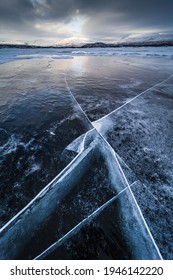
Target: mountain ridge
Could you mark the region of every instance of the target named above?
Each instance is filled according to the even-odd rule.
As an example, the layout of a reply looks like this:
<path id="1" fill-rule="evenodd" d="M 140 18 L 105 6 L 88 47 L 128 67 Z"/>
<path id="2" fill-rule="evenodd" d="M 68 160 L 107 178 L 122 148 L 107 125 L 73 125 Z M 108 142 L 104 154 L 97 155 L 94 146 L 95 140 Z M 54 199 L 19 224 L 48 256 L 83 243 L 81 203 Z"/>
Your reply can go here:
<path id="1" fill-rule="evenodd" d="M 166 41 L 135 41 L 116 43 L 111 43 L 97 42 L 81 44 L 72 44 L 60 45 L 56 44 L 50 45 L 43 46 L 45 45 L 39 45 L 24 43 L 19 44 L 7 43 L 0 43 L 0 48 L 108 48 L 113 47 L 111 48 L 124 47 L 154 47 L 169 46 L 173 46 L 173 40 L 170 40 Z"/>

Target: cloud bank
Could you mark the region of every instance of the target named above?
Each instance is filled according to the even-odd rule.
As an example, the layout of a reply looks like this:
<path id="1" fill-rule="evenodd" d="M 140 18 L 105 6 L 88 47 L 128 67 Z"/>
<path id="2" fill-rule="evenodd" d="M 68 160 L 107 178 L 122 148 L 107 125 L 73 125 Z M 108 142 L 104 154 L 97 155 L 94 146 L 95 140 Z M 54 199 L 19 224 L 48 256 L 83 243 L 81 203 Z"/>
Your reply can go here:
<path id="1" fill-rule="evenodd" d="M 173 4 L 172 0 L 113 0 L 48 0 L 0 0 L 0 39 L 17 40 L 30 40 L 41 39 L 57 41 L 70 38 L 86 38 L 91 41 L 100 40 L 109 40 L 115 41 L 124 36 L 140 33 L 143 34 L 147 34 L 155 32 L 171 32 L 173 24 L 173 15 L 172 17 Z"/>

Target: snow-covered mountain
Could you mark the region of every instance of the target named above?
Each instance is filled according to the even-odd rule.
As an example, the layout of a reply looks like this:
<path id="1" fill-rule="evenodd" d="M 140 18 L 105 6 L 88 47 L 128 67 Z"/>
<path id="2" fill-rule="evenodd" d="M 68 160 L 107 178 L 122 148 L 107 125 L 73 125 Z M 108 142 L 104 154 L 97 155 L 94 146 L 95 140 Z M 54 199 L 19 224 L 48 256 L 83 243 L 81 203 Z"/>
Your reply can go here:
<path id="1" fill-rule="evenodd" d="M 90 47 L 107 47 L 128 46 L 173 46 L 173 33 L 155 33 L 143 35 L 139 34 L 124 35 L 120 38 L 118 40 L 114 40 L 107 42 L 107 41 L 103 39 L 98 42 L 90 42 L 90 40 L 86 38 L 79 38 L 73 37 L 61 40 L 52 41 L 48 41 L 40 39 L 35 40 L 26 42 L 18 41 L 12 42 L 6 41 L 0 42 L 0 46 L 6 45 L 10 46 L 14 46 L 18 47 L 22 46 L 27 47 Z"/>

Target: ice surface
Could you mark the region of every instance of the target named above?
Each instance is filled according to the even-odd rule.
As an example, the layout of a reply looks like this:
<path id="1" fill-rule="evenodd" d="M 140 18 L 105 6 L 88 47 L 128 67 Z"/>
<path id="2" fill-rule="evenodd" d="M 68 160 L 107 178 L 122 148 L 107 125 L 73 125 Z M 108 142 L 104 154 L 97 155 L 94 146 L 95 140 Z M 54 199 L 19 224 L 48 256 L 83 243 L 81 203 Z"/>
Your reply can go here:
<path id="1" fill-rule="evenodd" d="M 69 232 L 63 238 L 59 240 L 35 259 L 159 259 L 161 258 L 160 254 L 147 231 L 145 225 L 142 220 L 131 195 L 128 188 L 127 188 L 99 208 Z M 123 206 L 125 202 L 126 207 Z"/>
<path id="2" fill-rule="evenodd" d="M 91 133 L 88 148 L 85 150 L 80 152 L 76 158 L 71 162 L 53 182 L 49 185 L 19 214 L 14 218 L 5 226 L 1 230 L 0 248 L 2 259 L 17 258 L 21 259 L 33 258 L 37 251 L 31 252 L 29 248 L 38 248 L 34 245 L 34 240 L 41 240 L 34 236 L 34 230 L 39 235 L 39 227 L 43 224 L 47 230 L 48 227 L 45 223 L 49 216 L 52 216 L 58 204 L 62 203 L 63 200 L 81 178 L 82 174 L 86 173 L 88 167 L 91 163 L 91 159 L 100 153 L 104 159 L 107 167 L 109 182 L 109 188 L 120 196 L 123 191 L 128 189 L 128 193 L 126 198 L 120 199 L 120 204 L 118 208 L 118 212 L 123 222 L 122 227 L 126 242 L 128 245 L 133 247 L 133 253 L 131 258 L 144 259 L 152 258 L 156 259 L 161 257 L 154 241 L 141 213 L 134 197 L 129 187 L 128 182 L 113 150 L 105 140 L 95 130 L 95 137 L 92 130 Z M 145 253 L 144 249 L 138 250 L 137 245 L 135 240 L 139 240 L 139 236 L 142 238 L 141 246 L 146 248 L 146 241 L 148 247 Z M 127 226 L 127 230 L 125 225 L 130 216 L 133 221 L 133 225 L 131 229 Z M 139 227 L 139 235 L 137 238 L 134 234 L 134 226 L 136 229 L 137 223 Z M 40 250 L 46 246 L 46 242 L 42 242 L 40 241 L 43 246 L 39 246 Z M 79 228 L 89 219 L 90 217 L 81 222 Z M 89 198 L 84 203 L 85 209 L 89 199 Z M 45 229 L 41 229 L 40 234 L 42 235 Z M 94 211 L 90 205 L 89 207 L 90 211 Z M 12 245 L 15 241 L 15 251 Z M 88 188 L 92 183 L 87 182 Z M 129 199 L 129 205 L 127 210 L 127 202 Z M 28 243 L 33 238 L 32 244 Z M 93 176 L 88 174 L 88 176 L 94 178 Z M 105 202 L 105 206 L 110 204 Z M 124 203 L 126 203 L 126 208 L 124 208 Z M 55 217 L 51 219 L 55 222 Z M 84 182 L 80 185 L 85 186 Z M 99 185 L 97 181 L 95 185 Z M 85 191 L 85 195 L 87 195 L 87 191 Z M 142 255 L 138 253 L 142 251 Z M 127 250 L 132 251 L 132 248 Z M 103 173 L 100 168 L 101 174 Z M 92 190 L 90 192 L 91 195 Z M 103 192 L 104 195 L 105 190 Z"/>
<path id="3" fill-rule="evenodd" d="M 83 109 L 91 121 L 95 121 L 106 115 L 123 105 L 142 92 L 154 86 L 162 81 L 172 74 L 172 65 L 171 60 L 167 60 L 163 59 L 157 60 L 150 58 L 142 59 L 144 58 L 122 58 L 118 57 L 113 59 L 110 57 L 106 57 L 75 57 L 73 61 L 73 69 L 69 69 L 67 72 L 68 84 L 76 99 Z"/>
<path id="4" fill-rule="evenodd" d="M 20 258 L 25 259 L 29 257 L 35 257 L 37 254 L 45 249 L 58 239 L 65 235 L 73 227 L 84 219 L 99 207 L 106 201 L 110 198 L 116 194 L 110 189 L 109 185 L 110 185 L 104 160 L 97 152 L 94 157 L 94 159 L 89 162 L 89 166 L 85 170 L 85 174 L 80 178 L 79 178 L 72 191 L 67 193 L 63 200 L 62 200 L 61 204 L 57 205 L 50 217 L 44 221 L 40 227 L 38 227 L 34 235 L 29 242 L 26 247 L 24 245 L 23 252 L 17 257 Z"/>
<path id="5" fill-rule="evenodd" d="M 3 227 L 0 230 L 0 249 L 1 259 L 12 259 L 16 257 L 31 237 L 33 232 L 37 229 L 40 224 L 53 212 L 58 202 L 58 205 L 67 193 L 71 190 L 84 173 L 94 153 L 94 146 L 96 145 L 95 140 L 83 153 L 78 155 L 57 177 L 36 196 L 25 208 Z"/>
<path id="6" fill-rule="evenodd" d="M 16 60 L 19 59 L 19 60 L 24 59 L 40 59 L 44 58 L 49 59 L 72 59 L 73 57 L 74 56 L 67 55 L 61 54 L 63 55 L 53 55 L 37 54 L 26 54 L 22 55 L 18 55 L 16 56 Z"/>
<path id="7" fill-rule="evenodd" d="M 149 92 L 151 93 L 153 89 L 158 89 L 156 88 L 170 80 L 173 76 L 173 74 L 170 75 L 170 76 L 160 82 L 140 93 L 126 102 L 122 105 L 111 112 L 100 119 L 94 122 L 93 123 L 94 127 L 96 127 L 103 135 L 106 134 L 110 127 L 113 126 L 113 121 L 111 121 L 111 116 L 115 114 L 118 110 L 120 110 L 126 106 L 130 103 L 132 102 L 137 98 L 138 98 L 144 94 L 148 93 Z M 104 126 L 104 130 L 103 128 Z"/>
<path id="8" fill-rule="evenodd" d="M 1 65 L 0 70 L 2 83 L 0 89 L 0 166 L 1 195 L 0 198 L 1 209 L 0 214 L 0 226 L 2 226 L 33 199 L 66 165 L 66 163 L 63 159 L 62 155 L 64 148 L 80 135 L 88 131 L 92 126 L 81 109 L 74 100 L 73 96 L 67 91 L 63 74 L 47 73 L 46 62 L 35 63 L 31 59 L 27 65 L 21 65 L 17 60 L 12 68 L 10 64 Z M 25 84 L 22 80 L 25 79 Z"/>
<path id="9" fill-rule="evenodd" d="M 53 48 L 41 49 L 42 48 L 34 49 L 9 48 L 0 48 L 0 63 L 4 63 L 15 60 L 20 59 L 44 58 L 58 59 L 61 58 L 65 59 L 68 58 L 72 58 L 76 56 L 111 56 L 115 57 L 119 56 L 124 57 L 154 57 L 161 58 L 159 57 L 169 58 L 173 58 L 173 47 L 166 47 L 166 53 L 165 51 L 165 47 L 143 47 L 139 48 L 129 47 L 123 47 L 119 48 L 86 48 L 82 49 L 64 48 L 56 48 L 58 49 Z"/>
<path id="10" fill-rule="evenodd" d="M 172 172 L 172 154 L 173 148 L 171 139 L 172 139 L 172 83 L 173 79 L 171 74 L 170 79 L 165 80 L 157 86 L 152 88 L 143 95 L 138 97 L 130 103 L 109 115 L 107 120 L 111 119 L 113 125 L 111 129 L 109 126 L 105 135 L 108 141 L 134 172 L 139 179 L 148 186 L 153 194 L 172 212 L 172 206 L 171 199 L 172 201 L 171 186 L 173 181 Z"/>
<path id="11" fill-rule="evenodd" d="M 57 258 L 83 259 L 87 258 L 130 259 L 162 259 L 159 249 L 165 258 L 172 258 L 170 241 L 172 221 L 168 219 L 172 216 L 170 184 L 171 180 L 171 133 L 170 126 L 171 122 L 172 80 L 170 59 L 166 67 L 164 63 L 170 56 L 169 52 L 164 60 L 160 57 L 165 56 L 161 49 L 132 49 L 126 51 L 117 49 L 85 50 L 81 55 L 80 50 L 46 50 L 14 50 L 9 59 L 17 60 L 3 65 L 1 89 L 6 91 L 6 95 L 1 95 L 0 101 L 2 117 L 0 132 L 1 154 L 5 165 L 6 161 L 20 156 L 15 163 L 15 173 L 23 167 L 23 177 L 14 181 L 12 189 L 21 195 L 20 187 L 27 186 L 23 179 L 27 179 L 34 175 L 32 185 L 38 185 L 37 179 L 39 172 L 43 170 L 43 164 L 48 152 L 50 160 L 45 169 L 49 174 L 52 167 L 51 162 L 55 164 L 56 170 L 55 177 L 53 181 L 47 176 L 47 182 L 52 181 L 44 188 L 46 180 L 41 182 L 41 189 L 32 188 L 37 195 L 25 201 L 25 205 L 31 200 L 29 204 L 2 227 L 0 231 L 0 250 L 2 259 L 8 259 Z M 142 58 L 134 59 L 134 57 L 144 57 L 159 56 L 160 67 L 155 59 L 147 58 L 145 62 Z M 76 57 L 72 60 L 61 60 L 57 62 L 53 58 L 72 56 Z M 119 72 L 115 73 L 117 60 L 122 62 Z M 157 222 L 164 219 L 163 226 L 165 231 L 164 238 L 161 231 L 161 224 Z M 2 204 L 2 209 L 9 209 L 7 200 L 3 200 L 7 204 Z M 12 87 L 7 83 L 10 72 L 10 79 L 14 82 Z M 160 140 L 162 129 L 167 138 Z M 25 160 L 23 150 L 27 156 L 27 165 L 23 166 Z M 111 58 L 107 64 L 108 55 L 116 57 L 115 61 Z M 26 79 L 25 88 L 21 79 L 21 75 Z M 8 61 L 8 51 L 4 49 L 5 56 Z M 158 173 L 162 166 L 166 166 L 166 172 L 162 167 L 162 173 Z M 137 178 L 148 184 L 146 188 Z M 115 75 L 108 78 L 103 75 Z M 130 58 L 119 59 L 121 56 Z M 28 59 L 26 65 L 23 59 Z M 157 75 L 152 75 L 157 69 Z M 149 168 L 152 174 L 147 174 Z M 150 204 L 148 209 L 146 199 Z M 40 162 L 40 155 L 44 156 Z M 160 184 L 163 178 L 164 185 Z M 151 64 L 151 69 L 146 68 Z M 90 120 L 95 120 L 92 124 Z M 152 140 L 154 135 L 156 140 Z M 17 201 L 15 195 L 13 199 Z"/>
<path id="12" fill-rule="evenodd" d="M 139 181 L 134 183 L 131 187 L 132 190 L 138 202 L 143 214 L 146 221 L 157 244 L 160 251 L 164 259 L 172 259 L 173 257 L 173 221 L 171 212 L 165 208 L 165 207 L 160 201 L 159 196 L 158 198 L 151 193 L 146 186 L 142 185 Z"/>

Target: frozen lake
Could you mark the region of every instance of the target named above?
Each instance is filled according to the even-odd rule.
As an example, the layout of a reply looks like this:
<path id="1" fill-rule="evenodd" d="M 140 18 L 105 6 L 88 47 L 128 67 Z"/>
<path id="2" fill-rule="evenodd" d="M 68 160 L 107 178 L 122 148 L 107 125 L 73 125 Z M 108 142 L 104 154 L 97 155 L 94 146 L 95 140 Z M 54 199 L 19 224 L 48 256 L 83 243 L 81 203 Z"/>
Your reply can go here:
<path id="1" fill-rule="evenodd" d="M 149 48 L 63 49 L 0 49 L 0 228 L 0 246 L 2 253 L 1 258 L 35 258 L 55 242 L 67 235 L 68 236 L 43 256 L 47 258 L 110 259 L 158 258 L 173 259 L 173 209 L 172 205 L 173 197 L 173 95 L 173 47 Z M 33 223 L 32 235 L 20 245 L 17 224 L 17 219 L 21 219 L 21 228 L 27 225 L 31 231 L 31 219 L 26 209 L 34 216 L 41 207 L 40 201 L 47 197 L 42 205 L 49 208 L 49 190 L 47 196 L 39 194 L 56 177 L 55 181 L 50 184 L 50 189 L 57 188 L 57 199 L 48 213 L 39 214 Z M 139 249 L 132 234 L 136 230 L 142 240 Z M 14 243 L 19 244 L 9 255 L 5 253 L 8 243 L 15 247 Z M 7 237 L 13 230 L 16 234 L 13 240 Z M 143 256 L 139 254 L 143 247 L 147 248 Z M 85 245 L 84 239 L 89 234 L 89 238 Z M 122 218 L 130 226 L 122 224 Z M 91 245 L 96 249 L 86 250 Z M 64 193 L 60 199 L 61 188 Z M 52 235 L 47 237 L 51 229 Z M 75 233 L 78 237 L 79 245 L 77 242 Z M 104 224 L 111 231 L 105 229 Z M 123 206 L 126 200 L 127 206 Z M 68 234 L 73 227 L 72 233 Z M 31 202 L 31 206 L 26 205 Z"/>

